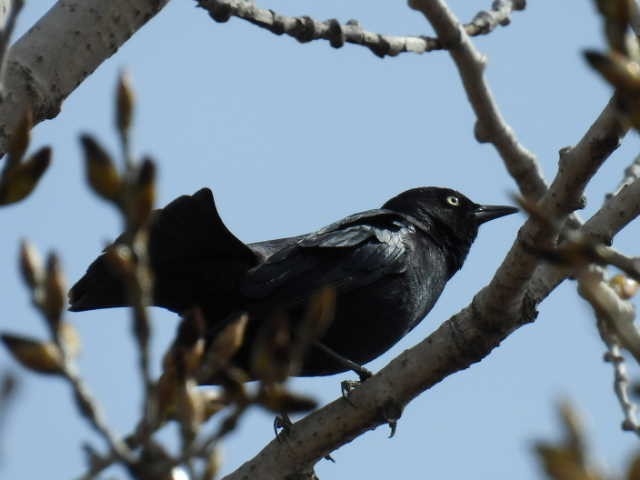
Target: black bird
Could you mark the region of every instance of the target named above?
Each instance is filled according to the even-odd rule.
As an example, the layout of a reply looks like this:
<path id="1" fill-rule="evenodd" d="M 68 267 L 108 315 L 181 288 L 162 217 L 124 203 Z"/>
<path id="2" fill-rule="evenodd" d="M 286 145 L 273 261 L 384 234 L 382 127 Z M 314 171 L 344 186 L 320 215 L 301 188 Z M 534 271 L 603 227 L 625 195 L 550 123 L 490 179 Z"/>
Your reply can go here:
<path id="1" fill-rule="evenodd" d="M 190 196 L 182 196 L 154 213 L 150 226 L 149 255 L 155 278 L 153 304 L 181 313 L 197 306 L 201 308 L 212 333 L 218 330 L 225 320 L 241 311 L 248 312 L 250 321 L 245 345 L 233 360 L 240 366 L 248 368 L 251 342 L 259 328 L 276 309 L 287 310 L 292 318 L 300 315 L 311 296 L 325 286 L 332 287 L 336 294 L 335 317 L 317 344 L 309 349 L 298 374 L 304 376 L 327 375 L 349 370 L 348 365 L 330 352 L 358 364 L 364 364 L 385 352 L 419 323 L 432 308 L 447 282 L 461 267 L 482 223 L 517 211 L 514 207 L 478 205 L 457 191 L 447 188 L 423 187 L 406 191 L 389 200 L 380 208 L 352 215 L 310 234 L 245 245 L 227 229 L 217 212 L 211 191 L 205 188 Z M 85 274 L 70 290 L 70 311 L 79 311 L 127 305 L 126 292 L 118 275 L 110 270 L 103 256 L 99 256 L 89 267 Z"/>

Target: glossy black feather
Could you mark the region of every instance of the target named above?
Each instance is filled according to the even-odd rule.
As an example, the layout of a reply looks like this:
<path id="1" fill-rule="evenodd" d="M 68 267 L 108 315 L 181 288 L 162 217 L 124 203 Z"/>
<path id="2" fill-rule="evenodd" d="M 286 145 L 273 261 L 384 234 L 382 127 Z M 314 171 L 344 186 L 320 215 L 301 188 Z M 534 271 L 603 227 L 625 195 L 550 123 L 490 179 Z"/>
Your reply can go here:
<path id="1" fill-rule="evenodd" d="M 218 214 L 210 191 L 204 188 L 192 196 L 182 196 L 156 213 L 151 223 L 150 254 L 156 281 L 154 303 L 179 312 L 197 305 L 203 309 L 212 336 L 238 311 L 249 312 L 250 323 L 245 344 L 234 360 L 240 367 L 249 368 L 249 359 L 256 333 L 274 311 L 287 311 L 294 328 L 312 294 L 327 286 L 333 287 L 337 295 L 335 318 L 320 341 L 353 362 L 366 363 L 387 350 L 416 325 L 432 308 L 448 280 L 462 265 L 481 223 L 514 212 L 514 208 L 477 205 L 460 193 L 450 189 L 424 187 L 404 192 L 385 203 L 382 208 L 352 215 L 313 233 L 245 245 L 228 230 Z M 127 304 L 119 279 L 108 268 L 100 256 L 70 292 L 71 309 L 77 311 Z M 305 359 L 300 375 L 321 375 L 339 372 L 346 368 L 313 347 Z"/>

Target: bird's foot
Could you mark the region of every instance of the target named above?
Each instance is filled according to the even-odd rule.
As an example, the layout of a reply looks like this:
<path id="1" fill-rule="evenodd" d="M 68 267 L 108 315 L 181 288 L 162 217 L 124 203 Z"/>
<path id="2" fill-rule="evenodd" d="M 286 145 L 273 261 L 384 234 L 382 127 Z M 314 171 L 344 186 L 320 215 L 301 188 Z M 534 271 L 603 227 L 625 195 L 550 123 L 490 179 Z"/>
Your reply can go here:
<path id="1" fill-rule="evenodd" d="M 275 417 L 273 426 L 276 439 L 281 442 L 286 438 L 290 431 L 291 427 L 293 423 L 287 413 L 283 413 Z"/>
<path id="2" fill-rule="evenodd" d="M 397 423 L 400 418 L 402 414 L 403 408 L 401 404 L 394 399 L 388 399 L 386 403 L 380 408 L 380 413 L 385 422 L 389 425 L 390 429 L 390 433 L 388 438 L 392 438 L 395 434 L 397 429 Z"/>
<path id="3" fill-rule="evenodd" d="M 353 406 L 356 407 L 350 399 L 350 393 L 354 390 L 369 378 L 373 375 L 372 372 L 363 367 L 359 366 L 359 368 L 353 370 L 359 377 L 359 381 L 347 380 L 341 382 L 341 387 L 342 397 Z"/>
<path id="4" fill-rule="evenodd" d="M 359 382 L 357 383 L 363 383 L 373 375 L 373 373 L 369 370 L 363 367 L 358 365 L 358 368 L 354 368 L 353 370 L 359 377 Z"/>
<path id="5" fill-rule="evenodd" d="M 350 396 L 351 392 L 360 385 L 360 381 L 345 380 L 341 382 L 341 389 L 342 397 L 351 405 L 355 407 L 355 404 L 351 401 Z"/>

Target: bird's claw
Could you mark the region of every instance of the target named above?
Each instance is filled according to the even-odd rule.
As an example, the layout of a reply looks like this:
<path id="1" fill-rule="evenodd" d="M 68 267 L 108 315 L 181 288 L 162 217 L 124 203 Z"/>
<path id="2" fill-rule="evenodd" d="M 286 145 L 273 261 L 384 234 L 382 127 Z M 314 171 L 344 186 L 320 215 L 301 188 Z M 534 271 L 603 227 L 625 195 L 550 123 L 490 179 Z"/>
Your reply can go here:
<path id="1" fill-rule="evenodd" d="M 342 396 L 350 405 L 355 406 L 349 397 L 352 391 L 362 383 L 359 381 L 345 380 L 341 382 L 341 390 Z"/>
<path id="2" fill-rule="evenodd" d="M 385 422 L 389 425 L 390 429 L 390 433 L 388 438 L 392 438 L 395 434 L 397 429 L 397 423 L 400 418 L 402 414 L 403 407 L 396 400 L 392 399 L 388 399 L 386 403 L 382 406 L 381 411 L 381 415 Z"/>
<path id="3" fill-rule="evenodd" d="M 363 367 L 358 368 L 360 369 L 354 369 L 353 371 L 358 374 L 360 380 L 356 381 L 350 380 L 345 380 L 341 382 L 341 389 L 342 397 L 350 404 L 355 407 L 355 406 L 349 397 L 352 391 L 354 390 L 372 376 L 372 372 Z"/>
<path id="4" fill-rule="evenodd" d="M 283 413 L 284 414 L 279 415 L 274 418 L 274 422 L 273 426 L 276 439 L 280 442 L 284 440 L 290 431 L 291 427 L 293 423 L 287 414 Z"/>

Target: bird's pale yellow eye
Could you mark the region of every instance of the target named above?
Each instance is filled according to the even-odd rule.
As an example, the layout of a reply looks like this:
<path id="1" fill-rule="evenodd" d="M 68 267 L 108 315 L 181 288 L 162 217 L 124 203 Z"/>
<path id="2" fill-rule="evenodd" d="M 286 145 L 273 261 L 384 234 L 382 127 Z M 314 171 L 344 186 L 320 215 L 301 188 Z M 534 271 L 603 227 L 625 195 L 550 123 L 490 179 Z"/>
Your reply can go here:
<path id="1" fill-rule="evenodd" d="M 460 202 L 459 198 L 455 196 L 449 196 L 446 198 L 446 202 L 450 205 L 455 207 L 459 206 Z"/>

